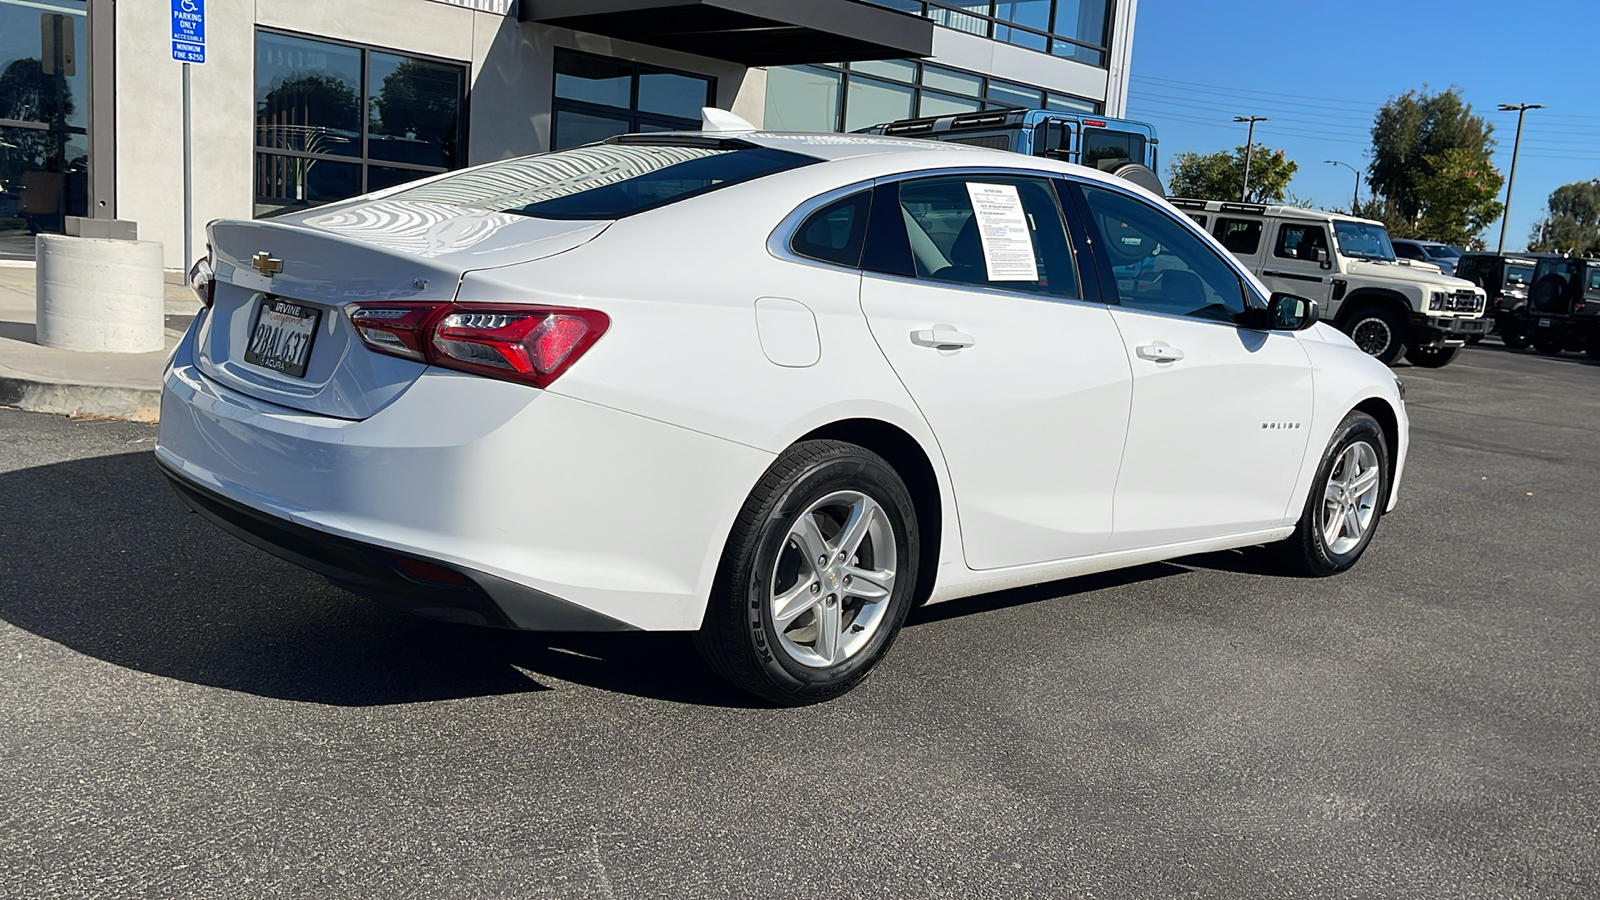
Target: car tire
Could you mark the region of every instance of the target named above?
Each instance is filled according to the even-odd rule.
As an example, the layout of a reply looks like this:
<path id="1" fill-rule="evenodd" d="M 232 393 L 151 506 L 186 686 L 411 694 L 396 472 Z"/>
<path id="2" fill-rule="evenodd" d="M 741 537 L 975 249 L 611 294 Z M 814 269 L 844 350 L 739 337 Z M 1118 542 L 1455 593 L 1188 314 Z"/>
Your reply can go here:
<path id="1" fill-rule="evenodd" d="M 1385 364 L 1390 364 L 1400 357 L 1405 348 L 1405 326 L 1393 312 L 1383 307 L 1370 307 L 1355 314 L 1345 325 L 1345 332 L 1362 350 Z"/>
<path id="2" fill-rule="evenodd" d="M 739 688 L 782 706 L 799 706 L 833 699 L 851 690 L 867 676 L 891 646 L 913 602 L 921 551 L 914 501 L 901 478 L 885 459 L 861 447 L 836 440 L 799 442 L 779 455 L 747 498 L 726 544 L 696 646 L 711 669 Z M 860 532 L 850 530 L 857 523 L 865 523 Z"/>
<path id="3" fill-rule="evenodd" d="M 1600 330 L 1593 331 L 1585 347 L 1585 354 L 1590 360 L 1600 361 Z"/>
<path id="4" fill-rule="evenodd" d="M 1561 354 L 1565 348 L 1563 344 L 1553 341 L 1545 341 L 1535 340 L 1532 345 L 1539 353 L 1550 356 L 1557 356 Z"/>
<path id="5" fill-rule="evenodd" d="M 1275 546 L 1283 567 L 1291 573 L 1311 577 L 1326 577 L 1350 569 L 1368 547 L 1380 521 L 1390 491 L 1390 450 L 1380 425 L 1372 416 L 1359 411 L 1350 413 L 1336 429 L 1318 467 L 1312 487 L 1293 535 Z M 1369 470 L 1377 473 L 1367 482 Z"/>
<path id="6" fill-rule="evenodd" d="M 1449 364 L 1456 358 L 1460 351 L 1461 347 L 1443 347 L 1431 348 L 1414 347 L 1406 349 L 1405 356 L 1406 360 L 1415 366 L 1427 368 L 1440 368 Z"/>

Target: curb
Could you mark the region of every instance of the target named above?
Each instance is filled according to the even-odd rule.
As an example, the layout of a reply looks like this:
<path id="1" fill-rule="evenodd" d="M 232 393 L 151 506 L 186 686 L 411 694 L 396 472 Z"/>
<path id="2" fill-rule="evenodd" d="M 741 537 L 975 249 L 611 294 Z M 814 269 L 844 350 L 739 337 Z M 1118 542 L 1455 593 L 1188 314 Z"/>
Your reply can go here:
<path id="1" fill-rule="evenodd" d="M 153 424 L 159 422 L 160 390 L 73 384 L 49 382 L 0 375 L 0 404 L 28 411 L 74 416 L 97 416 Z"/>

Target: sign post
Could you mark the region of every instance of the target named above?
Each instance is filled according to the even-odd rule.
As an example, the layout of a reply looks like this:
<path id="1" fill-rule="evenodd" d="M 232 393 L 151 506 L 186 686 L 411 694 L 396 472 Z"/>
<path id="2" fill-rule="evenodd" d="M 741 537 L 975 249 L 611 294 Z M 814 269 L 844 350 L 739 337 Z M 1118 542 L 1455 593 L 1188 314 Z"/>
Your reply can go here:
<path id="1" fill-rule="evenodd" d="M 206 63 L 205 42 L 205 0 L 171 0 L 172 15 L 171 24 L 172 59 L 182 62 L 182 126 L 184 185 L 184 243 L 181 258 L 184 269 L 188 268 L 193 247 L 192 107 L 191 86 L 191 64 L 202 64 Z"/>

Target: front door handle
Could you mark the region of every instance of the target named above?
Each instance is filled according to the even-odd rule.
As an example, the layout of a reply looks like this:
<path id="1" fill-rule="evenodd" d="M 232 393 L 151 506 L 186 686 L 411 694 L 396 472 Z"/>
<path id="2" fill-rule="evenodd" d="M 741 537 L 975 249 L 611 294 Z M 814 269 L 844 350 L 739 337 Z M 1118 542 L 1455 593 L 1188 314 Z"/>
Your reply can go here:
<path id="1" fill-rule="evenodd" d="M 975 337 L 959 331 L 948 325 L 937 325 L 932 328 L 912 331 L 910 337 L 913 344 L 943 350 L 956 350 L 973 346 L 976 342 Z"/>
<path id="2" fill-rule="evenodd" d="M 1148 345 L 1143 345 L 1136 348 L 1136 353 L 1140 358 L 1161 363 L 1175 362 L 1184 358 L 1184 352 L 1159 340 Z"/>

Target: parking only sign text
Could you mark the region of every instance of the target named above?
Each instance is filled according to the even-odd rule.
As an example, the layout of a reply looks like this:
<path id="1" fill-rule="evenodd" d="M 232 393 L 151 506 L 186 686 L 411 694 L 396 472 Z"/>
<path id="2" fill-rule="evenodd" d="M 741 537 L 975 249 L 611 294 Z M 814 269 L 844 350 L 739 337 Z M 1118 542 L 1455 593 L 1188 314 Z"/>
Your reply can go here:
<path id="1" fill-rule="evenodd" d="M 205 63 L 205 21 L 204 0 L 172 0 L 171 40 L 173 58 L 182 62 Z"/>

